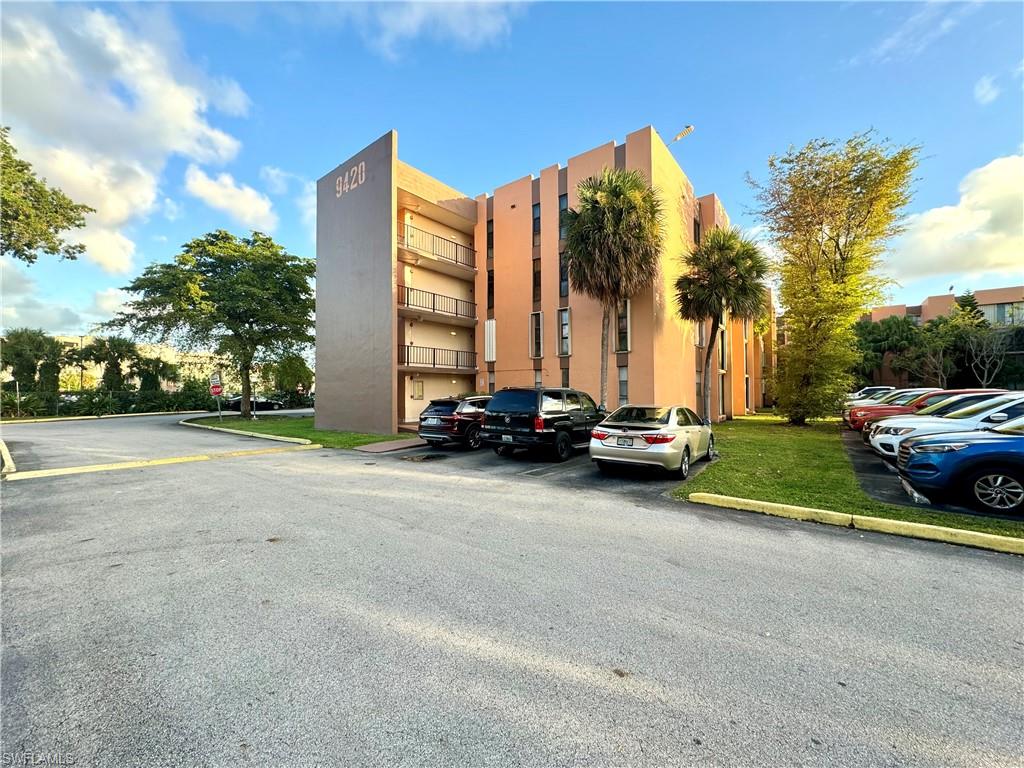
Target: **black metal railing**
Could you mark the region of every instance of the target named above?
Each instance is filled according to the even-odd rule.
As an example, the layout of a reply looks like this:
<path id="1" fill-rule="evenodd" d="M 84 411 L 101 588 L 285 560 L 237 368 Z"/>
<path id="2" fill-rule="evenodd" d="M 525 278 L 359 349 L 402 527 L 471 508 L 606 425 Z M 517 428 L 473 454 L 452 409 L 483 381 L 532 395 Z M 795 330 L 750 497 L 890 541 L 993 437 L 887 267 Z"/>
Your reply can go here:
<path id="1" fill-rule="evenodd" d="M 398 285 L 398 295 L 397 299 L 399 306 L 414 308 L 466 318 L 476 319 L 476 303 L 414 288 Z"/>
<path id="2" fill-rule="evenodd" d="M 398 347 L 398 364 L 406 366 L 416 366 L 438 368 L 476 369 L 476 352 L 459 350 L 408 345 L 403 345 Z"/>
<path id="3" fill-rule="evenodd" d="M 398 226 L 398 244 L 403 247 L 431 255 L 438 258 L 475 269 L 475 250 L 458 242 L 425 231 L 399 221 Z"/>

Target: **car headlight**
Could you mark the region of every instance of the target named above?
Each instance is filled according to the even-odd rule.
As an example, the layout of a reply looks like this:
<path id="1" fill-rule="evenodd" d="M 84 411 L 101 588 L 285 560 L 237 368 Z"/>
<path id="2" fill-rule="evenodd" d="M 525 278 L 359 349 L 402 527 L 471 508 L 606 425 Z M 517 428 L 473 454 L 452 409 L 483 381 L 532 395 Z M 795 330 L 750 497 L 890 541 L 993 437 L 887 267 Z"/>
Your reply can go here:
<path id="1" fill-rule="evenodd" d="M 955 452 L 967 447 L 968 443 L 947 443 L 943 444 L 934 444 L 928 445 L 914 446 L 910 449 L 916 453 L 938 453 Z"/>
<path id="2" fill-rule="evenodd" d="M 856 417 L 860 417 L 866 414 L 868 412 L 860 409 L 856 409 L 856 410 L 851 411 L 851 415 L 852 415 Z"/>
<path id="3" fill-rule="evenodd" d="M 894 427 L 889 429 L 889 433 L 895 435 L 905 435 L 910 433 L 914 431 L 914 427 L 908 427 L 898 428 Z"/>

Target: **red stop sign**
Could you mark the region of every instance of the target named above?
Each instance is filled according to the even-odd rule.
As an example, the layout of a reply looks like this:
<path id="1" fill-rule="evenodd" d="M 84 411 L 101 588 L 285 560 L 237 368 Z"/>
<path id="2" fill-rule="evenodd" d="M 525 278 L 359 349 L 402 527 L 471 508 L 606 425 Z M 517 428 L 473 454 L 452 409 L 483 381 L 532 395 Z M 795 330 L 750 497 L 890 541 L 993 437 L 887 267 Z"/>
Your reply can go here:
<path id="1" fill-rule="evenodd" d="M 222 385 L 216 384 L 218 385 L 211 385 L 209 389 L 211 396 L 221 396 L 223 389 Z"/>

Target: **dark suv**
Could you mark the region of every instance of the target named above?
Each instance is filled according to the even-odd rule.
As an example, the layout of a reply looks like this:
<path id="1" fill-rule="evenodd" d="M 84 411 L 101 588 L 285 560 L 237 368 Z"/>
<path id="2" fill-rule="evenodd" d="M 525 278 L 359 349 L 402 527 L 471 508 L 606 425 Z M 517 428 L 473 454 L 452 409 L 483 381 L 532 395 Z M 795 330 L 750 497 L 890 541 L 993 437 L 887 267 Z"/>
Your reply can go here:
<path id="1" fill-rule="evenodd" d="M 470 449 L 480 448 L 480 427 L 485 407 L 490 399 L 488 395 L 461 398 L 447 398 L 432 400 L 420 416 L 419 421 L 418 436 L 434 446 L 438 446 L 448 443 L 459 443 Z"/>
<path id="2" fill-rule="evenodd" d="M 505 388 L 494 394 L 485 411 L 481 436 L 483 442 L 492 446 L 498 455 L 510 456 L 515 448 L 541 449 L 553 452 L 558 461 L 565 461 L 571 457 L 574 449 L 589 446 L 591 430 L 607 415 L 599 410 L 590 396 L 577 390 L 558 388 Z"/>

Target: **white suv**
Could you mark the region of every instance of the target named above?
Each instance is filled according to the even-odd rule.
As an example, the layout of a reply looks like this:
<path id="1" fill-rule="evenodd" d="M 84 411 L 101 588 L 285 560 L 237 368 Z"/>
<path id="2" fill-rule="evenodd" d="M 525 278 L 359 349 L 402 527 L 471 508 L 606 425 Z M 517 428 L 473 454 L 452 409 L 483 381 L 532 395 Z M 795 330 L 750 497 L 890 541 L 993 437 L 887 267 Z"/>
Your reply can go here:
<path id="1" fill-rule="evenodd" d="M 896 456 L 903 440 L 910 437 L 951 432 L 962 432 L 982 429 L 999 424 L 1024 414 L 1024 393 L 1011 393 L 999 395 L 940 417 L 914 415 L 890 417 L 879 423 L 872 432 L 869 443 L 882 456 Z"/>

